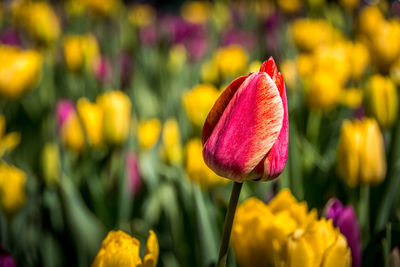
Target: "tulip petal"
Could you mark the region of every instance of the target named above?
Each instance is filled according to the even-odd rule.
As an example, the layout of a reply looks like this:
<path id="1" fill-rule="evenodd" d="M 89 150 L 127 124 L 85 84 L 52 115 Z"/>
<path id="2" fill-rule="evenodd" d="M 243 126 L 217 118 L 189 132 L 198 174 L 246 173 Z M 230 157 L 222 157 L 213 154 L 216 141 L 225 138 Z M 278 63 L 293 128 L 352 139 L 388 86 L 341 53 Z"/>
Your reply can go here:
<path id="1" fill-rule="evenodd" d="M 230 83 L 217 100 L 212 108 L 209 113 L 204 124 L 202 134 L 202 144 L 204 145 L 214 129 L 218 122 L 225 109 L 236 92 L 244 81 L 248 76 L 241 76 Z"/>
<path id="2" fill-rule="evenodd" d="M 241 182 L 265 156 L 274 144 L 281 131 L 284 114 L 284 110 L 282 100 L 278 89 L 270 77 L 265 72 L 256 72 L 246 78 L 234 95 L 222 114 L 208 138 L 205 139 L 203 154 L 206 164 L 218 174 L 235 180 Z"/>
<path id="3" fill-rule="evenodd" d="M 258 166 L 254 170 L 256 177 L 258 173 L 258 177 L 263 176 L 260 180 L 269 180 L 274 178 L 278 176 L 283 170 L 285 166 L 287 158 L 288 150 L 289 135 L 288 130 L 289 130 L 287 101 L 286 90 L 282 75 L 278 71 L 277 67 L 272 57 L 267 61 L 265 61 L 261 67 L 261 71 L 265 71 L 272 79 L 276 85 L 279 91 L 280 96 L 282 101 L 284 112 L 282 127 L 278 137 L 276 141 L 263 162 L 260 162 Z"/>

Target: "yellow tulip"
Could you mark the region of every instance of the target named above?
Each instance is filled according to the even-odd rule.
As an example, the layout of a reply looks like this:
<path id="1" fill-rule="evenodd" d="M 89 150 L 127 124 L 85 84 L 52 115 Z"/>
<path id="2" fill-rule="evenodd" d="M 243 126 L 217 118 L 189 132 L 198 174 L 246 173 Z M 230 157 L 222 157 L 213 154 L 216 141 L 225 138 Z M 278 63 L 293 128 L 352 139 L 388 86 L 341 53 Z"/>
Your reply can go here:
<path id="1" fill-rule="evenodd" d="M 25 205 L 26 201 L 26 192 L 25 188 L 26 180 L 26 174 L 21 170 L 13 166 L 7 164 L 1 161 L 0 166 L 0 205 L 2 209 L 6 215 L 11 216 L 19 210 Z"/>
<path id="2" fill-rule="evenodd" d="M 183 104 L 187 115 L 189 119 L 196 127 L 201 128 L 205 121 L 210 110 L 213 106 L 220 94 L 217 88 L 210 84 L 201 84 L 194 87 L 189 91 L 185 93 L 182 97 Z"/>
<path id="3" fill-rule="evenodd" d="M 320 266 L 323 267 L 327 266 L 350 267 L 351 265 L 351 257 L 350 250 L 344 237 L 340 234 L 339 230 L 334 228 L 331 220 L 328 221 L 323 218 L 320 220 L 312 223 L 304 229 L 297 229 L 289 238 L 287 245 L 287 267 L 298 266 L 301 262 L 301 266 L 308 267 Z"/>
<path id="4" fill-rule="evenodd" d="M 64 145 L 68 148 L 78 153 L 82 151 L 85 145 L 85 142 L 83 130 L 81 124 L 77 115 L 75 111 L 73 111 L 66 120 L 64 124 L 62 125 L 61 130 L 61 138 Z"/>
<path id="5" fill-rule="evenodd" d="M 337 152 L 337 168 L 339 176 L 350 186 L 353 187 L 362 184 L 376 184 L 382 182 L 386 174 L 386 159 L 383 138 L 375 119 L 365 118 L 361 121 L 355 120 L 351 121 L 345 120 L 342 125 Z"/>
<path id="6" fill-rule="evenodd" d="M 97 147 L 101 146 L 103 142 L 103 112 L 102 107 L 95 103 L 91 103 L 88 99 L 84 98 L 80 98 L 77 102 L 77 111 L 80 118 L 84 127 L 85 132 L 88 139 L 88 143 L 92 146 Z"/>
<path id="7" fill-rule="evenodd" d="M 377 31 L 370 37 L 371 55 L 374 61 L 382 71 L 387 72 L 391 65 L 396 62 L 400 55 L 400 44 L 398 41 L 400 38 L 400 20 L 394 19 L 390 21 L 384 21 L 380 26 Z M 377 27 L 376 25 L 373 27 Z"/>
<path id="8" fill-rule="evenodd" d="M 296 47 L 302 51 L 308 52 L 312 52 L 315 48 L 319 47 L 324 44 L 328 44 L 340 37 L 337 30 L 336 30 L 327 22 L 323 20 L 302 19 L 298 19 L 293 22 L 291 27 L 291 31 L 293 40 Z"/>
<path id="9" fill-rule="evenodd" d="M 175 45 L 170 49 L 169 53 L 168 68 L 170 72 L 176 74 L 180 73 L 187 59 L 187 55 L 186 50 L 184 46 L 180 44 L 181 45 Z"/>
<path id="10" fill-rule="evenodd" d="M 369 52 L 366 46 L 361 43 L 349 43 L 348 48 L 347 46 L 348 52 L 348 61 L 350 65 L 351 72 L 351 77 L 355 80 L 359 80 L 363 74 L 370 61 L 369 54 Z"/>
<path id="11" fill-rule="evenodd" d="M 159 119 L 158 118 L 154 118 L 149 120 L 140 122 L 138 125 L 138 127 L 137 131 L 139 144 L 141 148 L 145 150 L 153 148 L 156 144 L 159 139 L 160 134 L 161 130 L 161 123 Z"/>
<path id="12" fill-rule="evenodd" d="M 202 153 L 203 147 L 200 139 L 192 139 L 187 143 L 185 147 L 186 161 L 186 172 L 190 180 L 199 185 L 200 187 L 205 188 L 213 187 L 219 185 L 223 185 L 229 182 L 229 180 L 219 176 L 212 171 L 205 163 L 203 159 Z"/>
<path id="13" fill-rule="evenodd" d="M 285 12 L 285 13 L 292 14 L 298 12 L 302 7 L 302 1 L 300 0 L 278 0 L 277 3 L 279 8 Z"/>
<path id="14" fill-rule="evenodd" d="M 212 60 L 210 60 L 204 62 L 201 67 L 201 74 L 203 82 L 208 83 L 217 83 L 219 78 L 219 72 L 217 64 Z"/>
<path id="15" fill-rule="evenodd" d="M 181 14 L 184 19 L 185 20 L 191 23 L 198 24 L 203 24 L 209 21 L 209 20 L 211 13 L 211 8 L 208 2 L 202 1 L 188 1 L 183 4 L 181 8 Z"/>
<path id="16" fill-rule="evenodd" d="M 6 153 L 9 151 L 13 150 L 20 142 L 21 137 L 19 133 L 15 132 L 13 132 L 6 134 L 6 121 L 4 116 L 0 114 L 0 158 Z"/>
<path id="17" fill-rule="evenodd" d="M 131 24 L 137 27 L 147 27 L 154 24 L 156 20 L 156 12 L 152 6 L 144 4 L 134 4 L 131 8 L 128 15 L 129 21 Z"/>
<path id="18" fill-rule="evenodd" d="M 45 44 L 51 44 L 55 42 L 59 37 L 61 32 L 60 24 L 56 15 L 53 9 L 49 3 L 42 1 L 20 1 L 14 5 L 13 12 L 13 16 L 16 22 L 21 25 L 35 38 L 39 41 Z"/>
<path id="19" fill-rule="evenodd" d="M 162 146 L 160 151 L 163 159 L 169 163 L 174 165 L 178 164 L 182 162 L 182 149 L 181 145 L 179 127 L 177 121 L 174 119 L 168 119 L 164 124 L 162 135 Z"/>
<path id="20" fill-rule="evenodd" d="M 120 230 L 116 231 L 110 231 L 103 241 L 99 250 L 91 266 L 94 267 L 110 267 L 114 266 L 127 267 L 139 267 L 143 266 L 148 267 L 153 267 L 157 266 L 159 251 L 159 244 L 155 233 L 151 229 L 149 232 L 149 236 L 146 243 L 146 249 L 143 262 L 139 255 L 140 243 L 136 238 L 134 238 Z"/>
<path id="21" fill-rule="evenodd" d="M 48 186 L 50 186 L 58 182 L 60 178 L 60 159 L 58 146 L 54 143 L 46 143 L 42 151 L 41 161 L 41 165 L 44 178 L 45 181 Z"/>
<path id="22" fill-rule="evenodd" d="M 82 0 L 82 2 L 87 9 L 96 14 L 106 16 L 110 15 L 115 11 L 119 4 L 119 0 L 106 0 L 108 1 L 100 0 Z"/>
<path id="23" fill-rule="evenodd" d="M 123 143 L 127 138 L 129 134 L 131 115 L 131 102 L 128 96 L 121 91 L 111 91 L 105 93 L 101 95 L 97 98 L 97 103 L 101 106 L 103 110 L 104 118 L 103 126 L 104 136 L 107 141 L 112 144 L 119 145 Z"/>
<path id="24" fill-rule="evenodd" d="M 214 63 L 218 68 L 219 75 L 224 79 L 229 77 L 231 78 L 239 76 L 245 74 L 248 62 L 248 56 L 245 50 L 241 46 L 237 45 L 231 45 L 226 47 L 220 48 L 215 52 L 213 59 Z"/>
<path id="25" fill-rule="evenodd" d="M 281 64 L 280 69 L 285 82 L 287 88 L 291 91 L 295 90 L 298 86 L 297 84 L 298 82 L 298 77 L 297 64 L 295 60 L 283 60 Z"/>
<path id="26" fill-rule="evenodd" d="M 363 97 L 363 93 L 362 90 L 355 88 L 349 88 L 351 89 L 342 90 L 342 93 L 340 97 L 340 103 L 344 105 L 353 109 L 358 107 L 361 105 Z"/>
<path id="27" fill-rule="evenodd" d="M 262 63 L 261 61 L 257 60 L 251 62 L 250 63 L 247 70 L 248 73 L 253 73 L 259 71 L 261 67 Z"/>
<path id="28" fill-rule="evenodd" d="M 280 266 L 286 262 L 286 249 L 288 237 L 295 231 L 300 228 L 304 228 L 316 219 L 316 211 L 308 212 L 306 203 L 297 201 L 293 196 L 288 189 L 284 189 L 277 195 L 274 198 L 268 205 L 255 198 L 250 198 L 238 206 L 232 230 L 232 244 L 235 254 L 240 266 L 244 267 L 249 266 Z"/>
<path id="29" fill-rule="evenodd" d="M 347 11 L 354 11 L 359 5 L 360 0 L 340 0 L 340 3 L 343 8 Z"/>
<path id="30" fill-rule="evenodd" d="M 92 34 L 82 35 L 83 36 L 76 35 L 72 35 L 65 37 L 63 42 L 64 48 L 64 54 L 65 62 L 69 70 L 74 71 L 80 71 L 84 66 L 89 69 L 91 68 L 99 61 L 100 55 L 99 47 L 96 38 Z"/>
<path id="31" fill-rule="evenodd" d="M 308 106 L 313 109 L 329 110 L 335 107 L 338 103 L 342 92 L 342 88 L 340 83 L 332 73 L 323 71 L 322 72 L 318 72 L 313 76 L 310 87 L 306 93 L 307 101 Z"/>
<path id="32" fill-rule="evenodd" d="M 380 75 L 374 75 L 369 79 L 366 91 L 367 108 L 367 112 L 371 115 L 375 117 L 381 127 L 386 128 L 390 128 L 396 120 L 398 111 L 398 96 L 396 88 L 392 81 L 388 78 L 384 77 Z"/>
<path id="33" fill-rule="evenodd" d="M 27 91 L 33 88 L 38 82 L 40 80 L 42 64 L 42 58 L 40 54 L 33 50 L 22 50 L 18 48 L 9 46 L 0 46 L 0 62 L 3 62 L 0 66 L 0 95 L 1 95 L 7 98 L 14 99 L 18 98 Z"/>
<path id="34" fill-rule="evenodd" d="M 380 29 L 381 25 L 384 21 L 384 19 L 383 15 L 379 9 L 376 5 L 369 5 L 362 9 L 360 13 L 358 23 L 360 32 L 367 35 L 368 36 L 374 36 L 375 33 Z"/>

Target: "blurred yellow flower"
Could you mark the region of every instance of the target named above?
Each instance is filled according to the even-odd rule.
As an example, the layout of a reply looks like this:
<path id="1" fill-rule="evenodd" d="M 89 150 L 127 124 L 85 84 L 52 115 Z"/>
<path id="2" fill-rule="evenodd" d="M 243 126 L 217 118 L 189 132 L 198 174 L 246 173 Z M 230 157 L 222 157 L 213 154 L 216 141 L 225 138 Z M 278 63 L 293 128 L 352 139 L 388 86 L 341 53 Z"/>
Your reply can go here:
<path id="1" fill-rule="evenodd" d="M 374 35 L 376 31 L 380 29 L 381 25 L 384 21 L 384 19 L 383 15 L 379 9 L 376 5 L 369 5 L 362 9 L 360 13 L 358 21 L 358 25 L 360 32 L 367 35 L 368 36 L 372 36 Z"/>
<path id="2" fill-rule="evenodd" d="M 168 119 L 164 124 L 162 132 L 162 146 L 160 151 L 162 158 L 167 162 L 176 165 L 182 162 L 182 149 L 181 145 L 179 127 L 177 121 L 174 119 Z"/>
<path id="3" fill-rule="evenodd" d="M 248 69 L 247 70 L 248 73 L 251 73 L 259 71 L 261 67 L 262 63 L 261 61 L 255 60 L 256 61 L 252 61 L 249 65 Z"/>
<path id="4" fill-rule="evenodd" d="M 17 24 L 19 24 L 25 28 L 31 35 L 39 41 L 45 44 L 50 44 L 55 42 L 59 38 L 61 31 L 60 25 L 57 16 L 49 3 L 42 1 L 14 1 L 13 12 L 13 17 Z"/>
<path id="5" fill-rule="evenodd" d="M 298 0 L 278 0 L 277 3 L 279 8 L 285 12 L 286 13 L 292 14 L 298 12 L 302 7 L 302 2 L 304 1 Z"/>
<path id="6" fill-rule="evenodd" d="M 353 109 L 358 107 L 361 105 L 363 98 L 363 94 L 362 90 L 355 88 L 348 88 L 350 89 L 342 90 L 342 93 L 340 97 L 340 103 L 348 107 L 353 108 Z"/>
<path id="7" fill-rule="evenodd" d="M 65 3 L 65 8 L 67 12 L 68 15 L 80 15 L 84 12 L 85 8 L 84 3 L 80 0 L 67 0 Z"/>
<path id="8" fill-rule="evenodd" d="M 83 130 L 81 124 L 77 115 L 75 111 L 72 111 L 61 128 L 61 139 L 64 145 L 68 148 L 78 153 L 84 148 L 85 144 L 85 142 Z"/>
<path id="9" fill-rule="evenodd" d="M 399 59 L 391 66 L 390 71 L 390 77 L 395 84 L 399 86 L 400 84 L 400 56 Z"/>
<path id="10" fill-rule="evenodd" d="M 327 220 L 323 218 L 318 221 L 313 222 L 304 229 L 297 229 L 289 238 L 287 245 L 287 266 L 291 267 L 298 266 L 300 262 L 302 266 L 309 267 L 319 266 L 324 267 L 332 266 L 343 267 L 351 267 L 351 254 L 345 238 L 340 232 L 339 229 L 334 228 L 331 220 Z"/>
<path id="11" fill-rule="evenodd" d="M 7 164 L 1 161 L 0 166 L 0 205 L 2 209 L 6 215 L 11 216 L 24 206 L 26 202 L 26 192 L 25 188 L 26 180 L 26 174 L 21 170 L 13 166 Z"/>
<path id="12" fill-rule="evenodd" d="M 208 83 L 217 83 L 219 78 L 219 72 L 218 67 L 213 60 L 209 60 L 204 62 L 201 67 L 201 74 L 203 82 Z"/>
<path id="13" fill-rule="evenodd" d="M 400 21 L 396 19 L 392 19 L 392 20 L 381 23 L 380 26 L 375 34 L 369 37 L 371 49 L 371 54 L 372 58 L 381 70 L 385 72 L 389 69 L 392 64 L 396 62 L 400 55 L 400 42 L 397 40 L 400 40 Z"/>
<path id="14" fill-rule="evenodd" d="M 362 184 L 376 184 L 382 182 L 386 174 L 386 159 L 383 138 L 378 125 L 375 119 L 365 118 L 361 121 L 357 120 L 350 121 L 346 120 L 342 124 L 337 152 L 337 167 L 339 176 L 350 186 L 353 187 Z"/>
<path id="15" fill-rule="evenodd" d="M 209 112 L 213 106 L 220 94 L 218 90 L 214 85 L 210 84 L 201 84 L 194 87 L 189 91 L 185 93 L 182 97 L 183 104 L 187 115 L 189 119 L 195 126 L 199 128 L 203 127 L 206 118 Z"/>
<path id="16" fill-rule="evenodd" d="M 296 60 L 297 66 L 298 71 L 302 79 L 305 79 L 310 76 L 313 72 L 314 66 L 313 59 L 312 55 L 308 54 L 299 54 L 299 55 Z"/>
<path id="17" fill-rule="evenodd" d="M 340 0 L 340 3 L 343 8 L 347 11 L 354 11 L 359 5 L 360 0 Z"/>
<path id="18" fill-rule="evenodd" d="M 302 229 L 317 219 L 317 214 L 315 210 L 308 212 L 308 208 L 306 203 L 297 201 L 288 189 L 284 189 L 276 195 L 269 204 L 265 204 L 261 201 L 253 197 L 248 199 L 238 206 L 232 230 L 232 245 L 237 259 L 240 266 L 245 267 L 250 266 L 254 267 L 261 266 L 283 266 L 286 261 L 286 248 L 289 236 L 294 233 L 297 229 Z"/>
<path id="19" fill-rule="evenodd" d="M 103 112 L 102 107 L 98 104 L 92 103 L 86 98 L 80 98 L 77 102 L 77 111 L 82 123 L 84 127 L 85 132 L 88 139 L 88 143 L 92 146 L 97 147 L 101 146 L 103 142 Z"/>
<path id="20" fill-rule="evenodd" d="M 17 132 L 13 132 L 6 134 L 6 121 L 4 116 L 0 114 L 0 158 L 6 153 L 9 151 L 13 150 L 20 142 L 21 137 L 19 133 Z"/>
<path id="21" fill-rule="evenodd" d="M 168 70 L 172 73 L 176 74 L 180 73 L 187 59 L 187 53 L 185 47 L 182 45 L 174 45 L 169 51 Z"/>
<path id="22" fill-rule="evenodd" d="M 383 128 L 387 128 L 391 127 L 396 120 L 398 111 L 398 96 L 397 92 L 396 87 L 392 81 L 388 78 L 384 77 L 380 75 L 374 75 L 368 80 L 368 84 L 366 90 L 366 96 L 367 112 L 371 115 L 375 117 L 379 124 Z"/>
<path id="23" fill-rule="evenodd" d="M 137 266 L 153 267 L 157 266 L 157 264 L 159 253 L 159 244 L 155 233 L 151 229 L 149 232 L 149 236 L 146 243 L 146 249 L 143 262 L 139 255 L 140 243 L 137 239 L 132 237 L 119 229 L 118 231 L 110 231 L 106 237 L 102 242 L 101 246 L 91 266 L 94 267 L 110 267 L 114 266 L 127 267 L 139 267 Z"/>
<path id="24" fill-rule="evenodd" d="M 245 50 L 239 45 L 230 45 L 230 46 L 219 48 L 215 53 L 213 58 L 214 64 L 218 65 L 218 72 L 222 78 L 234 78 L 241 75 L 245 74 L 247 68 L 248 60 L 248 56 Z"/>
<path id="25" fill-rule="evenodd" d="M 130 8 L 128 18 L 130 23 L 133 25 L 137 27 L 146 27 L 154 24 L 156 20 L 156 12 L 152 6 L 145 4 L 135 4 Z"/>
<path id="26" fill-rule="evenodd" d="M 315 109 L 325 110 L 329 110 L 335 107 L 338 103 L 342 92 L 342 88 L 340 83 L 334 75 L 330 72 L 322 71 L 317 71 L 312 78 L 311 84 L 306 93 L 307 103 L 310 108 Z"/>
<path id="27" fill-rule="evenodd" d="M 158 118 L 154 118 L 149 120 L 140 122 L 138 125 L 137 133 L 138 137 L 139 144 L 141 148 L 142 149 L 147 150 L 145 149 L 150 149 L 154 147 L 159 139 L 161 130 L 161 123 L 159 119 Z"/>
<path id="28" fill-rule="evenodd" d="M 100 0 L 82 0 L 82 2 L 87 9 L 96 14 L 101 15 L 107 16 L 112 14 L 116 9 L 120 3 L 119 4 L 119 0 L 106 0 L 108 1 Z"/>
<path id="29" fill-rule="evenodd" d="M 220 2 L 216 2 L 213 4 L 212 11 L 212 19 L 217 29 L 220 30 L 227 26 L 228 24 L 231 20 L 231 15 L 229 7 L 226 3 Z"/>
<path id="30" fill-rule="evenodd" d="M 280 69 L 285 82 L 287 88 L 291 91 L 292 91 L 298 88 L 298 77 L 297 64 L 295 60 L 283 60 L 281 64 L 279 69 Z"/>
<path id="31" fill-rule="evenodd" d="M 102 107 L 104 116 L 103 128 L 104 132 L 104 136 L 107 141 L 112 144 L 119 145 L 123 143 L 127 138 L 129 134 L 130 125 L 131 117 L 131 102 L 129 98 L 126 94 L 121 91 L 111 91 L 104 93 L 97 98 L 97 103 Z"/>
<path id="32" fill-rule="evenodd" d="M 338 30 L 334 29 L 328 22 L 324 20 L 302 19 L 296 19 L 291 26 L 291 31 L 293 40 L 296 47 L 302 51 L 306 52 L 310 52 L 324 44 L 330 43 L 336 40 L 340 40 L 342 37 Z"/>
<path id="33" fill-rule="evenodd" d="M 65 62 L 68 68 L 72 71 L 80 71 L 84 66 L 89 69 L 90 69 L 99 61 L 100 57 L 100 53 L 98 44 L 96 39 L 94 35 L 90 34 L 84 35 L 72 35 L 65 37 L 63 42 L 64 50 L 64 54 Z"/>
<path id="34" fill-rule="evenodd" d="M 205 1 L 188 1 L 183 3 L 181 7 L 181 14 L 184 19 L 185 20 L 191 23 L 198 24 L 202 24 L 208 22 L 211 14 L 211 7 L 209 3 Z"/>
<path id="35" fill-rule="evenodd" d="M 205 163 L 202 154 L 203 146 L 200 139 L 192 139 L 185 145 L 186 163 L 186 172 L 191 181 L 198 184 L 201 188 L 207 188 L 227 184 L 229 180 L 219 176 L 212 171 Z"/>
<path id="36" fill-rule="evenodd" d="M 56 143 L 46 143 L 44 147 L 43 148 L 41 158 L 41 165 L 44 178 L 44 180 L 47 186 L 50 186 L 55 184 L 59 182 L 60 176 L 60 167 L 61 169 L 60 162 L 59 150 Z"/>
<path id="37" fill-rule="evenodd" d="M 40 54 L 33 50 L 22 50 L 18 48 L 9 46 L 0 46 L 0 62 L 3 62 L 0 66 L 0 95 L 12 99 L 18 98 L 24 93 L 34 87 L 40 79 L 42 68 L 42 58 Z"/>
<path id="38" fill-rule="evenodd" d="M 366 46 L 361 43 L 349 43 L 347 47 L 348 51 L 347 50 L 348 56 L 348 61 L 350 65 L 351 72 L 351 77 L 356 81 L 360 79 L 369 63 L 369 52 Z"/>

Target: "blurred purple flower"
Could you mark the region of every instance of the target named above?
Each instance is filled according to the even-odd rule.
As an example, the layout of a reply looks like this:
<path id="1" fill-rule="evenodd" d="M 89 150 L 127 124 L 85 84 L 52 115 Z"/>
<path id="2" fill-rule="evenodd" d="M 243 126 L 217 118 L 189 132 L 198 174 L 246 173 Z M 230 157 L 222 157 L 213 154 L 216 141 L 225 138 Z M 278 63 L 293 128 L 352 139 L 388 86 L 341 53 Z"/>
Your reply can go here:
<path id="1" fill-rule="evenodd" d="M 131 81 L 133 75 L 134 67 L 133 62 L 131 56 L 128 52 L 124 51 L 122 52 L 121 53 L 119 58 L 120 70 L 120 74 L 121 84 L 122 88 L 127 88 L 129 85 Z"/>
<path id="2" fill-rule="evenodd" d="M 162 17 L 161 30 L 167 40 L 173 45 L 178 44 L 184 45 L 188 53 L 189 60 L 196 61 L 204 57 L 208 47 L 207 31 L 204 25 L 199 25 L 190 23 L 182 19 L 181 17 L 172 15 L 169 15 Z"/>
<path id="3" fill-rule="evenodd" d="M 57 125 L 59 129 L 61 128 L 63 124 L 64 124 L 71 113 L 72 112 L 74 111 L 74 105 L 72 101 L 68 100 L 60 100 L 57 104 L 56 109 L 57 121 Z"/>
<path id="4" fill-rule="evenodd" d="M 157 43 L 158 37 L 158 33 L 157 29 L 155 25 L 151 25 L 153 26 L 150 26 L 139 29 L 139 39 L 142 44 L 148 46 L 153 46 Z"/>
<path id="5" fill-rule="evenodd" d="M 365 111 L 365 109 L 363 105 L 361 105 L 361 106 L 355 109 L 354 112 L 354 117 L 360 120 L 364 117 Z"/>
<path id="6" fill-rule="evenodd" d="M 16 267 L 17 265 L 11 254 L 7 251 L 0 245 L 0 267 Z"/>
<path id="7" fill-rule="evenodd" d="M 256 38 L 252 32 L 243 32 L 232 29 L 232 30 L 228 31 L 224 36 L 222 43 L 223 46 L 227 46 L 229 45 L 236 44 L 240 45 L 248 50 L 249 50 L 253 49 L 256 43 Z"/>
<path id="8" fill-rule="evenodd" d="M 346 237 L 347 241 L 352 253 L 352 266 L 357 267 L 361 266 L 361 236 L 360 229 L 355 213 L 354 209 L 351 205 L 345 206 L 336 198 L 331 198 L 333 199 L 329 200 L 325 208 L 325 214 L 328 219 L 332 219 L 334 226 L 338 227 L 341 233 Z"/>
<path id="9" fill-rule="evenodd" d="M 106 57 L 101 57 L 98 64 L 96 66 L 96 71 L 95 69 L 96 77 L 100 82 L 104 82 L 105 80 L 109 78 L 111 70 L 109 63 Z"/>
<path id="10" fill-rule="evenodd" d="M 265 20 L 264 25 L 265 37 L 266 47 L 270 54 L 274 55 L 278 55 L 280 54 L 281 44 L 281 29 L 282 15 L 278 12 L 274 12 Z"/>
<path id="11" fill-rule="evenodd" d="M 141 179 L 139 169 L 138 162 L 136 154 L 132 151 L 128 151 L 125 156 L 126 171 L 128 176 L 130 188 L 130 192 L 134 195 L 133 196 L 137 195 L 141 187 Z"/>
<path id="12" fill-rule="evenodd" d="M 18 32 L 14 30 L 10 29 L 6 29 L 5 31 L 1 33 L 0 37 L 0 41 L 1 43 L 6 45 L 21 46 L 21 41 Z"/>

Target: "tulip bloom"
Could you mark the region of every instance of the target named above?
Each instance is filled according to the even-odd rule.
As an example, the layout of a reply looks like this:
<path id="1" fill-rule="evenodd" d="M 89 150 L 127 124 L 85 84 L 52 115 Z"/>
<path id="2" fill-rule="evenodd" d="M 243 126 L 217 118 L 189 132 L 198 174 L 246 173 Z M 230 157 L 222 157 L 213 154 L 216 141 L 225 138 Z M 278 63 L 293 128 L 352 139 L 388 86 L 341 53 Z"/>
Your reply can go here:
<path id="1" fill-rule="evenodd" d="M 361 252 L 360 227 L 357 220 L 353 206 L 344 206 L 338 199 L 334 198 L 327 203 L 325 210 L 327 219 L 332 219 L 334 226 L 339 228 L 341 233 L 346 237 L 349 246 L 351 250 L 352 258 L 352 266 L 357 267 L 361 265 Z"/>
<path id="2" fill-rule="evenodd" d="M 218 99 L 209 113 L 203 128 L 202 138 L 203 148 L 203 156 L 206 163 L 211 169 L 219 175 L 240 182 L 247 178 L 257 180 L 268 180 L 277 177 L 283 170 L 286 162 L 288 149 L 288 115 L 285 85 L 282 76 L 278 71 L 274 60 L 271 58 L 262 64 L 260 71 L 235 79 L 224 91 Z"/>
<path id="3" fill-rule="evenodd" d="M 99 250 L 91 266 L 94 267 L 129 266 L 142 266 L 155 267 L 157 264 L 159 253 L 159 246 L 156 234 L 151 229 L 149 232 L 149 236 L 147 240 L 144 258 L 142 260 L 139 254 L 140 245 L 140 241 L 120 230 L 116 231 L 110 231 L 103 241 Z"/>

